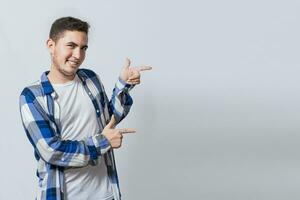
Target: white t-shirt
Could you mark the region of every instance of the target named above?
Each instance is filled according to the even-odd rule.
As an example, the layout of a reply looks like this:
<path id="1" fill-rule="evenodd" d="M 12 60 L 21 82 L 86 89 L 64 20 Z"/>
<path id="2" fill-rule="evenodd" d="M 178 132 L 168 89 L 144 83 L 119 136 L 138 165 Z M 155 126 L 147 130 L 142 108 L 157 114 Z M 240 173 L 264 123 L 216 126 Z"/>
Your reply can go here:
<path id="1" fill-rule="evenodd" d="M 61 136 L 63 140 L 84 140 L 88 137 L 99 133 L 99 126 L 97 122 L 96 113 L 93 105 L 83 86 L 81 81 L 77 75 L 76 75 L 73 81 L 68 82 L 64 84 L 52 84 L 54 89 L 58 95 L 58 102 L 60 109 L 60 120 Z M 108 178 L 106 165 L 102 155 L 99 159 L 98 165 L 94 166 L 89 165 L 85 167 L 66 169 L 65 174 L 66 200 L 109 200 L 113 199 L 113 192 Z"/>

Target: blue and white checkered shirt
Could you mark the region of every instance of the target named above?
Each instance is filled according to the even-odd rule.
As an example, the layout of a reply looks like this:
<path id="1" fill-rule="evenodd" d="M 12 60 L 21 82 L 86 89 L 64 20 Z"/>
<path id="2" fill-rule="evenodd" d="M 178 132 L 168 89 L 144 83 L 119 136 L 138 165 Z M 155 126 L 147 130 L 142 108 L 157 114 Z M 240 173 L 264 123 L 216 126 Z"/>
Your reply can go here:
<path id="1" fill-rule="evenodd" d="M 59 106 L 57 102 L 57 95 L 52 86 L 47 76 L 49 71 L 43 73 L 40 80 L 24 88 L 20 96 L 20 111 L 23 124 L 25 131 L 30 142 L 34 148 L 34 154 L 37 160 L 37 175 L 39 179 L 38 186 L 37 200 L 63 200 L 65 191 L 64 176 L 64 169 L 71 167 L 81 167 L 89 165 L 96 165 L 99 157 L 103 156 L 107 167 L 108 176 L 112 185 L 115 200 L 120 200 L 121 196 L 113 151 L 107 139 L 100 133 L 80 141 L 70 140 L 62 140 L 60 134 L 59 126 L 57 125 L 59 121 Z M 123 80 L 119 79 L 115 86 L 110 102 L 107 97 L 103 86 L 97 74 L 90 70 L 86 69 L 78 69 L 77 74 L 81 81 L 95 108 L 95 113 L 101 132 L 107 123 L 108 124 L 112 115 L 114 115 L 118 124 L 127 115 L 133 103 L 129 93 L 133 86 L 126 84 Z"/>

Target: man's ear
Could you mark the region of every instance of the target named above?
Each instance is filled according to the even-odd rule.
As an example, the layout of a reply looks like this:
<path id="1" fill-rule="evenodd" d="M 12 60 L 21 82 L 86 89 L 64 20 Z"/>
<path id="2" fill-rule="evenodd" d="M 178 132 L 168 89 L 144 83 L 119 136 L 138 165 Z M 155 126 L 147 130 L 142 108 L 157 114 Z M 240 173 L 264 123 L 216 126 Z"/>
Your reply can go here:
<path id="1" fill-rule="evenodd" d="M 54 41 L 50 38 L 49 38 L 46 43 L 46 45 L 51 55 L 54 53 L 55 41 Z"/>

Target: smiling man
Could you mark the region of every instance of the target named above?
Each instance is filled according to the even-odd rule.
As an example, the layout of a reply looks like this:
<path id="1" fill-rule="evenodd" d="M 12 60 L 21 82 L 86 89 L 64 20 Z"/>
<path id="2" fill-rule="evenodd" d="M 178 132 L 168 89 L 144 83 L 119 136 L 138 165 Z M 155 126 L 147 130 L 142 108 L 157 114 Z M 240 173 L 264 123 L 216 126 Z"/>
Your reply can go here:
<path id="1" fill-rule="evenodd" d="M 150 66 L 131 67 L 129 58 L 124 64 L 110 100 L 107 97 L 103 86 L 98 75 L 90 69 L 79 68 L 84 61 L 88 44 L 88 34 L 89 24 L 79 19 L 71 17 L 63 17 L 55 21 L 52 25 L 47 43 L 51 58 L 51 64 L 50 71 L 44 72 L 38 81 L 24 88 L 20 96 L 20 112 L 24 128 L 28 138 L 34 149 L 35 157 L 37 161 L 37 175 L 39 180 L 37 190 L 37 200 L 117 200 L 121 199 L 113 149 L 121 147 L 123 134 L 136 132 L 131 128 L 117 129 L 115 127 L 128 113 L 133 102 L 129 92 L 135 85 L 140 83 L 140 71 L 151 70 Z"/>

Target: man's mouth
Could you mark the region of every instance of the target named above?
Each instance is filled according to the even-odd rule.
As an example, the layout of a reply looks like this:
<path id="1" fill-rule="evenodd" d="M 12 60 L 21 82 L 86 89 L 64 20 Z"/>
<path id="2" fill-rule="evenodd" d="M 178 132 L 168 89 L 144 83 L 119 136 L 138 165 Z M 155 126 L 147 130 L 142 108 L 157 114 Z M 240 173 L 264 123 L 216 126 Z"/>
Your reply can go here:
<path id="1" fill-rule="evenodd" d="M 73 66 L 78 66 L 79 64 L 79 62 L 70 60 L 67 60 L 69 64 L 71 64 Z"/>

